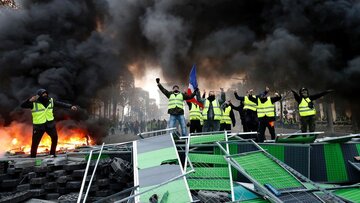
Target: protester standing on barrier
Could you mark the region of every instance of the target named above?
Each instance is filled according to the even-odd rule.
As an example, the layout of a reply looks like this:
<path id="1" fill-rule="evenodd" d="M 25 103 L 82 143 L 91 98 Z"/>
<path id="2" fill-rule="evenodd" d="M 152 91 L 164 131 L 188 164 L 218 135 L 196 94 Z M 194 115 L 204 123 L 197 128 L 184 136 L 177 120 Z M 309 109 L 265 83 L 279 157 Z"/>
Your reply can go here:
<path id="1" fill-rule="evenodd" d="M 184 114 L 184 100 L 188 100 L 193 98 L 199 90 L 197 89 L 196 88 L 192 95 L 189 95 L 185 93 L 181 93 L 179 90 L 179 86 L 175 85 L 173 87 L 173 91 L 169 91 L 164 88 L 160 83 L 160 78 L 156 78 L 156 81 L 159 88 L 164 95 L 169 99 L 168 106 L 168 114 L 170 114 L 170 116 L 168 126 L 169 128 L 176 127 L 176 121 L 178 121 L 181 127 L 182 135 L 183 136 L 187 136 L 187 132 L 185 119 Z"/>
<path id="2" fill-rule="evenodd" d="M 268 128 L 271 136 L 271 139 L 274 140 L 275 138 L 275 107 L 274 103 L 281 100 L 282 96 L 277 93 L 275 93 L 275 97 L 268 97 L 264 94 L 263 93 L 260 97 L 252 98 L 254 97 L 249 97 L 250 100 L 257 104 L 257 116 L 259 120 L 259 124 L 258 137 L 257 141 L 260 142 L 264 142 L 265 138 L 265 132 L 266 128 Z"/>
<path id="3" fill-rule="evenodd" d="M 187 102 L 187 103 L 189 107 L 189 111 L 190 129 L 190 133 L 198 133 L 202 132 L 202 126 L 201 122 L 202 118 L 202 114 L 200 106 L 196 104 L 191 102 Z"/>
<path id="4" fill-rule="evenodd" d="M 296 101 L 298 102 L 299 106 L 299 110 L 301 126 L 301 130 L 303 133 L 307 132 L 308 127 L 309 128 L 309 132 L 314 132 L 315 130 L 315 119 L 316 111 L 315 106 L 313 101 L 320 98 L 325 95 L 331 92 L 333 92 L 333 90 L 327 90 L 318 94 L 313 95 L 309 95 L 309 93 L 308 89 L 303 87 L 299 90 L 299 94 L 297 93 L 293 90 L 291 90 L 293 94 Z"/>
<path id="5" fill-rule="evenodd" d="M 248 90 L 246 96 L 239 96 L 235 90 L 234 93 L 236 99 L 237 99 L 244 104 L 243 111 L 244 121 L 243 126 L 244 132 L 256 132 L 258 129 L 258 123 L 259 123 L 257 115 L 257 102 L 253 102 L 250 98 L 254 98 L 258 97 L 262 94 L 266 95 L 270 88 L 266 87 L 266 90 L 262 93 L 258 95 L 254 95 L 253 93 L 253 89 Z"/>
<path id="6" fill-rule="evenodd" d="M 225 93 L 222 88 L 220 88 L 221 92 L 220 98 L 216 99 L 214 90 L 209 92 L 209 96 L 205 99 L 200 97 L 200 93 L 197 94 L 197 100 L 203 104 L 204 104 L 204 108 L 202 113 L 202 117 L 204 121 L 202 132 L 220 131 L 220 121 L 222 117 L 222 112 L 220 108 L 222 104 L 226 100 L 225 95 Z"/>
<path id="7" fill-rule="evenodd" d="M 223 113 L 222 118 L 220 122 L 220 131 L 224 131 L 225 130 L 231 132 L 231 128 L 235 126 L 236 124 L 236 122 L 232 107 L 230 104 L 230 101 L 226 101 L 228 102 L 224 102 L 221 106 L 222 112 Z"/>
<path id="8" fill-rule="evenodd" d="M 244 106 L 243 101 L 240 101 L 240 105 L 238 106 L 233 105 L 231 101 L 229 99 L 229 104 L 231 107 L 233 111 L 234 111 L 234 110 L 239 112 L 239 116 L 241 121 L 241 123 L 243 127 L 243 132 L 247 132 L 245 130 L 246 127 L 245 126 L 245 118 L 243 108 Z M 246 139 L 250 139 L 251 137 L 251 135 L 247 136 L 245 134 L 243 138 L 245 137 Z"/>

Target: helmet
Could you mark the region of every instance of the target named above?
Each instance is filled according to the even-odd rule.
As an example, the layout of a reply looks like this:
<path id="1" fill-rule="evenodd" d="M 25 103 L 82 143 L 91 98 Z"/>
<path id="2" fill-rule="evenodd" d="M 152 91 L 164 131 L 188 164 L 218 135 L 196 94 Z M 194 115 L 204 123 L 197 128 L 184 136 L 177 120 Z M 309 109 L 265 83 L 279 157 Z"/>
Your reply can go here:
<path id="1" fill-rule="evenodd" d="M 43 96 L 41 95 L 45 93 L 45 92 L 48 93 L 46 89 L 38 89 L 37 91 L 37 95 L 39 96 Z"/>

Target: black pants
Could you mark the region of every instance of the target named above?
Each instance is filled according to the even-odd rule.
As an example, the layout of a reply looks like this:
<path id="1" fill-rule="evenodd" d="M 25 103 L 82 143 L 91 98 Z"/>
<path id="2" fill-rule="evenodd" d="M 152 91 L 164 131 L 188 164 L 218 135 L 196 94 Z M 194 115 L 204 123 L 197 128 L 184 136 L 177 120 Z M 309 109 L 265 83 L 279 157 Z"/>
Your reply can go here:
<path id="1" fill-rule="evenodd" d="M 274 120 L 266 117 L 264 118 L 259 119 L 259 127 L 258 142 L 264 142 L 265 138 L 265 132 L 266 128 L 268 128 L 271 136 L 271 139 L 274 140 L 275 138 L 275 130 L 274 126 L 275 122 Z"/>
<path id="2" fill-rule="evenodd" d="M 231 124 L 221 123 L 220 126 L 220 131 L 224 131 L 225 130 L 230 132 L 231 130 Z"/>
<path id="3" fill-rule="evenodd" d="M 244 127 L 243 125 L 244 132 L 256 132 L 258 129 L 258 123 L 257 112 L 255 111 L 250 110 L 246 109 L 247 110 L 244 110 Z"/>
<path id="4" fill-rule="evenodd" d="M 36 157 L 37 150 L 40 142 L 44 133 L 46 132 L 51 138 L 51 142 L 52 142 L 50 151 L 50 155 L 55 155 L 56 151 L 57 141 L 58 143 L 58 137 L 57 132 L 55 126 L 55 121 L 51 121 L 44 124 L 34 124 L 33 127 L 33 132 L 31 150 L 31 157 Z"/>
<path id="5" fill-rule="evenodd" d="M 301 132 L 305 133 L 306 131 L 307 133 L 307 129 L 309 126 L 309 132 L 314 132 L 315 130 L 315 116 L 305 116 L 300 118 L 301 126 Z"/>
<path id="6" fill-rule="evenodd" d="M 202 126 L 200 120 L 190 120 L 190 133 L 198 133 L 202 132 Z"/>

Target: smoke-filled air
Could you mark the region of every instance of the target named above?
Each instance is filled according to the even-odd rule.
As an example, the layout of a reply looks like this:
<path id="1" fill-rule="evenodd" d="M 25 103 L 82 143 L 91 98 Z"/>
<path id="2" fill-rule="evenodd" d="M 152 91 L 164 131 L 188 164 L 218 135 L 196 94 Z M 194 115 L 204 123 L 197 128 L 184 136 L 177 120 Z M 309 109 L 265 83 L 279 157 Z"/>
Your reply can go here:
<path id="1" fill-rule="evenodd" d="M 165 80 L 187 85 L 191 65 L 196 64 L 198 68 L 198 79 L 204 83 L 198 85 L 200 89 L 206 86 L 216 88 L 233 77 L 242 76 L 254 87 L 268 86 L 279 91 L 297 90 L 304 86 L 315 92 L 327 89 L 335 89 L 334 96 L 342 99 L 353 113 L 353 118 L 359 122 L 360 84 L 360 1 L 328 0 L 295 0 L 291 1 L 279 0 L 253 0 L 249 1 L 229 0 L 85 0 L 26 0 L 19 2 L 19 9 L 0 8 L 0 111 L 3 125 L 8 125 L 15 120 L 24 121 L 23 111 L 19 106 L 22 101 L 30 97 L 40 88 L 46 88 L 51 96 L 80 106 L 82 111 L 75 113 L 64 110 L 56 112 L 57 118 L 62 121 L 68 117 L 97 129 L 87 115 L 93 99 L 108 93 L 104 89 L 118 81 L 119 77 L 133 77 L 129 67 L 140 76 L 148 72 L 149 67 L 160 67 Z M 25 120 L 30 120 L 29 114 Z"/>

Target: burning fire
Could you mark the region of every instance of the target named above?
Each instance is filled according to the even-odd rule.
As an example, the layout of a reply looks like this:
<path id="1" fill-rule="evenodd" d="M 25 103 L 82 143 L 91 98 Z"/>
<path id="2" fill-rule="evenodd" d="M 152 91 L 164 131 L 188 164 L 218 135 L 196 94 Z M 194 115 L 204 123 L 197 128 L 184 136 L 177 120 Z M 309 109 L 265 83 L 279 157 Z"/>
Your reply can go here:
<path id="1" fill-rule="evenodd" d="M 13 123 L 9 126 L 5 127 L 0 127 L 0 134 L 1 138 L 0 149 L 0 155 L 6 152 L 15 153 L 30 153 L 32 138 L 32 131 L 33 127 L 31 125 L 20 123 Z M 58 134 L 58 140 L 57 151 L 65 151 L 69 150 L 74 149 L 79 146 L 89 145 L 93 144 L 91 139 L 86 129 L 78 126 L 69 128 L 64 126 L 59 122 L 56 126 Z M 38 153 L 45 153 L 49 151 L 51 146 L 51 140 L 50 136 L 45 133 L 43 136 L 38 148 Z"/>

